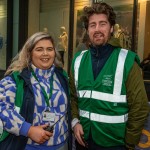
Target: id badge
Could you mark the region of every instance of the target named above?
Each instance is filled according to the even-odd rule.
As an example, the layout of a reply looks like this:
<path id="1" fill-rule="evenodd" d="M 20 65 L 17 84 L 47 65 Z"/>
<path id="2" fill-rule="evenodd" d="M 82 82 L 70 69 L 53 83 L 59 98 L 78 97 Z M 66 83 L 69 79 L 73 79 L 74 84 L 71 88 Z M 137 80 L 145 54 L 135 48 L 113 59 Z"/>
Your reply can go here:
<path id="1" fill-rule="evenodd" d="M 49 111 L 45 111 L 44 113 L 43 111 L 43 121 L 45 121 L 54 122 L 55 120 L 55 113 L 53 113 Z"/>

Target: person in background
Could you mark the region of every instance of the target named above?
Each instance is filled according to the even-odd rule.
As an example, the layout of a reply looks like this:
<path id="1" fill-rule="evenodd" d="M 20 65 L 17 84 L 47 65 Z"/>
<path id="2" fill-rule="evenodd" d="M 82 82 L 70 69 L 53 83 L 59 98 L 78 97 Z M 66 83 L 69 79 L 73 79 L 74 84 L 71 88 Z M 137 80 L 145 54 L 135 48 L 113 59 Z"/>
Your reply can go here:
<path id="1" fill-rule="evenodd" d="M 39 32 L 34 34 L 27 40 L 19 54 L 15 57 L 5 73 L 6 76 L 0 81 L 0 118 L 3 125 L 3 129 L 7 131 L 9 134 L 4 140 L 0 142 L 0 149 L 11 150 L 33 150 L 37 149 L 42 150 L 71 150 L 71 141 L 70 125 L 70 120 L 69 116 L 70 108 L 68 83 L 68 79 L 67 75 L 62 68 L 62 64 L 59 60 L 57 56 L 57 52 L 55 49 L 54 41 L 52 37 L 47 33 L 43 32 Z M 22 102 L 22 106 L 19 113 L 16 106 L 15 107 L 15 102 L 17 87 L 16 83 L 12 77 L 11 74 L 19 71 L 18 78 L 24 81 L 24 85 L 23 89 L 24 93 Z M 49 129 L 50 125 L 54 127 L 50 131 Z"/>
<path id="2" fill-rule="evenodd" d="M 149 111 L 147 98 L 139 65 L 139 58 L 134 52 L 107 44 L 113 32 L 113 28 L 115 24 L 116 14 L 111 6 L 103 2 L 98 3 L 95 3 L 90 7 L 85 6 L 83 10 L 84 12 L 83 18 L 85 27 L 89 36 L 91 44 L 89 50 L 76 53 L 72 62 L 70 77 L 71 97 L 72 123 L 72 127 L 76 140 L 76 149 L 79 150 L 134 150 L 136 144 L 138 144 L 143 127 Z"/>

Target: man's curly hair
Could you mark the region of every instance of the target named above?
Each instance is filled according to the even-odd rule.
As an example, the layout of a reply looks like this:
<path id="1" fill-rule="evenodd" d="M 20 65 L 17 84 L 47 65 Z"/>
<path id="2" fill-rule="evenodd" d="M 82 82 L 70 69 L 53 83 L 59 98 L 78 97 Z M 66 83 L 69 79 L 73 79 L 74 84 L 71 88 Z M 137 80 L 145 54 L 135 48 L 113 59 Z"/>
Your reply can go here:
<path id="1" fill-rule="evenodd" d="M 115 24 L 116 15 L 112 7 L 109 5 L 103 2 L 99 2 L 97 3 L 93 3 L 93 5 L 88 7 L 89 6 L 85 6 L 83 9 L 84 13 L 82 17 L 81 16 L 81 21 L 83 21 L 84 25 L 87 31 L 88 28 L 89 18 L 89 17 L 93 15 L 94 14 L 105 14 L 108 18 L 108 20 L 113 27 Z"/>

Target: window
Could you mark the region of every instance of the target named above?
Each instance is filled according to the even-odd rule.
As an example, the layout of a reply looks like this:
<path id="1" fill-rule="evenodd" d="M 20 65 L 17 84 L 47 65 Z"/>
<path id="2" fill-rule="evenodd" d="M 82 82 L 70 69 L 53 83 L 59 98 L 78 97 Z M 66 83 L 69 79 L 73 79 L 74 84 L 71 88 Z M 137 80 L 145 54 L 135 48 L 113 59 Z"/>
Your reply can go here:
<path id="1" fill-rule="evenodd" d="M 5 70 L 6 68 L 6 53 L 7 37 L 7 0 L 0 0 L 0 70 Z"/>

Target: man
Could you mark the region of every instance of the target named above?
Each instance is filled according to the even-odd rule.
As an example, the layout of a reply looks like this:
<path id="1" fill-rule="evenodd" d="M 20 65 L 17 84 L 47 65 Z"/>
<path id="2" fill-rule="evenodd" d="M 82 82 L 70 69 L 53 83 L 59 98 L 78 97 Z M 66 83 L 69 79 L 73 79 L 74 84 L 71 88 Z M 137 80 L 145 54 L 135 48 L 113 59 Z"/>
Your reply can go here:
<path id="1" fill-rule="evenodd" d="M 91 45 L 89 50 L 83 51 L 76 54 L 73 60 L 70 78 L 71 94 L 72 116 L 73 117 L 72 126 L 76 140 L 76 150 L 123 150 L 128 149 L 132 150 L 139 141 L 142 129 L 148 113 L 148 103 L 145 91 L 140 69 L 138 65 L 139 61 L 138 57 L 134 52 L 110 45 L 108 42 L 113 32 L 113 27 L 115 23 L 116 16 L 112 7 L 103 2 L 101 3 L 96 3 L 91 7 L 84 7 L 84 14 L 83 18 L 84 24 L 90 39 Z"/>

